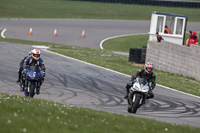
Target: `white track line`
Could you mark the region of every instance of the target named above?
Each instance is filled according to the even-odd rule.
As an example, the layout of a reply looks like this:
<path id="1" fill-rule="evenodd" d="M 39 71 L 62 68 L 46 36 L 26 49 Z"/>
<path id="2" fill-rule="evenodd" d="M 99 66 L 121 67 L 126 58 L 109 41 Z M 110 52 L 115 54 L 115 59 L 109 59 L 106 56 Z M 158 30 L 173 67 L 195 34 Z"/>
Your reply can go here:
<path id="1" fill-rule="evenodd" d="M 141 33 L 139 34 L 128 34 L 115 36 L 103 39 L 100 43 L 100 48 L 103 49 L 104 49 L 102 45 L 103 45 L 104 42 L 110 39 L 122 37 L 127 36 L 140 35 L 144 35 L 149 33 Z"/>
<path id="2" fill-rule="evenodd" d="M 60 54 L 50 51 L 49 51 L 46 49 L 41 49 L 45 51 L 59 56 L 72 60 L 86 64 L 91 66 L 103 69 L 111 72 L 125 76 L 130 78 L 131 76 L 126 74 L 115 71 L 107 68 L 95 65 L 84 61 L 80 60 L 70 57 Z M 198 96 L 197 96 L 187 93 L 173 89 L 162 85 L 157 84 L 157 85 L 166 89 L 181 93 L 187 95 L 198 98 L 200 99 L 200 97 Z"/>
<path id="3" fill-rule="evenodd" d="M 2 38 L 5 38 L 4 34 L 6 30 L 5 28 L 1 33 Z"/>

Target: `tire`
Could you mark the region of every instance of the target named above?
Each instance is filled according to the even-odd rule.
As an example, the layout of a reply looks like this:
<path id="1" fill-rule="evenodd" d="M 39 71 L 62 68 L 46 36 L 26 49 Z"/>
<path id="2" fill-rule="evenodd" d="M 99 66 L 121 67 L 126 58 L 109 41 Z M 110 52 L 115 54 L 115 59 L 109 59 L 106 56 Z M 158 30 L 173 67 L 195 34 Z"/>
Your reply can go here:
<path id="1" fill-rule="evenodd" d="M 35 94 L 34 90 L 35 92 L 35 86 L 36 85 L 32 84 L 30 86 L 30 97 L 33 98 Z"/>
<path id="2" fill-rule="evenodd" d="M 138 95 L 136 94 L 135 102 L 133 104 L 131 108 L 131 112 L 134 113 L 136 113 L 138 108 L 139 108 L 140 104 L 139 106 L 140 98 L 141 98 L 140 95 Z"/>
<path id="3" fill-rule="evenodd" d="M 128 103 L 128 107 L 127 110 L 129 113 L 131 113 L 131 107 L 130 104 L 132 104 L 131 101 L 133 101 L 131 100 L 132 99 L 132 95 L 134 94 L 131 92 L 128 94 L 127 103 Z M 131 101 L 130 101 L 131 100 Z"/>
<path id="4" fill-rule="evenodd" d="M 23 82 L 23 80 L 24 79 L 20 78 L 20 89 L 21 87 L 20 91 L 24 91 L 25 86 Z"/>
<path id="5" fill-rule="evenodd" d="M 130 114 L 131 112 L 131 108 L 129 106 L 127 110 Z"/>
<path id="6" fill-rule="evenodd" d="M 147 52 L 141 52 L 141 55 L 146 55 Z"/>

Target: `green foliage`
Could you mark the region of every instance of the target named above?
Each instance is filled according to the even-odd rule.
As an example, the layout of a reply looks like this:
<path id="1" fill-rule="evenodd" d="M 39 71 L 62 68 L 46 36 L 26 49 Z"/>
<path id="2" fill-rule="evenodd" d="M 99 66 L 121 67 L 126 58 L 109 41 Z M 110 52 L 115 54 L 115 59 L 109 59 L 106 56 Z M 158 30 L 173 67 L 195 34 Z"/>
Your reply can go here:
<path id="1" fill-rule="evenodd" d="M 200 132 L 200 129 L 184 125 L 171 124 L 143 118 L 121 115 L 117 114 L 113 114 L 101 111 L 96 111 L 91 109 L 75 107 L 72 105 L 63 104 L 44 100 L 28 98 L 24 97 L 0 93 L 0 114 L 1 112 L 0 121 L 1 126 L 0 131 L 2 133 L 12 133 L 10 132 L 19 133 L 25 132 L 30 133 L 56 133 L 54 132 L 63 133 L 71 133 L 75 132 L 88 133 L 111 133 L 134 132 L 132 131 L 141 132 L 158 133 L 162 132 L 181 133 L 186 133 L 191 132 L 196 133 Z"/>
<path id="2" fill-rule="evenodd" d="M 130 75 L 132 75 L 138 70 L 143 68 L 143 64 L 137 64 L 128 62 L 128 56 L 119 55 L 115 54 L 110 50 L 105 50 L 86 48 L 57 44 L 41 42 L 29 41 L 14 39 L 7 39 L 9 38 L 4 39 L 0 38 L 0 41 L 13 42 L 25 44 L 36 45 L 44 45 L 52 48 L 48 50 L 55 52 L 74 58 L 88 62 L 94 64 L 114 70 L 123 73 Z M 200 85 L 200 81 L 195 80 L 195 79 L 184 77 L 180 75 L 174 74 L 172 74 L 154 69 L 157 78 L 156 81 L 159 84 L 166 86 L 185 92 L 199 96 L 200 96 L 200 91 L 199 87 Z M 138 36 L 134 37 L 129 37 L 134 40 L 134 39 L 138 40 L 137 39 Z M 141 48 L 143 45 L 142 43 Z"/>
<path id="3" fill-rule="evenodd" d="M 152 11 L 162 12 L 167 13 L 179 14 L 183 15 L 188 16 L 190 22 L 200 22 L 200 17 L 196 17 L 200 15 L 200 9 L 196 8 L 184 8 L 156 6 L 150 6 L 130 4 L 110 3 L 91 2 L 83 1 L 60 0 L 1 0 L 0 9 L 0 17 L 3 18 L 62 18 L 89 19 L 111 19 L 138 20 L 150 20 Z"/>
<path id="4" fill-rule="evenodd" d="M 9 38 L 4 39 L 0 38 L 0 41 L 13 42 L 24 44 L 37 45 L 44 45 L 50 47 L 51 47 L 50 51 L 56 52 L 67 56 L 81 60 L 97 65 L 104 67 L 123 73 L 130 75 L 132 75 L 138 70 L 143 68 L 143 64 L 137 64 L 128 62 L 128 56 L 119 55 L 115 54 L 110 50 L 104 50 L 96 49 L 86 48 L 57 44 L 41 42 L 29 41 L 13 39 L 7 39 Z M 183 76 L 175 74 L 172 74 L 154 69 L 154 71 L 156 75 L 156 82 L 159 84 L 170 87 L 174 89 L 178 90 L 192 94 L 199 96 L 200 96 L 200 91 L 199 87 L 200 85 L 200 81 L 198 81 L 192 78 L 183 77 Z M 137 41 L 137 37 L 131 37 L 132 40 L 136 39 Z M 141 48 L 143 45 L 142 43 Z"/>
<path id="5" fill-rule="evenodd" d="M 173 88 L 181 91 L 196 95 L 200 96 L 200 89 L 199 91 L 200 82 L 192 78 L 187 78 L 180 75 L 174 74 L 170 74 L 170 73 L 157 70 L 154 69 L 154 71 L 156 75 L 156 82 L 159 84 Z M 111 51 L 128 52 L 129 48 L 142 48 L 142 46 L 146 46 L 147 44 L 148 39 L 148 35 L 137 35 L 133 36 L 130 36 L 117 38 L 106 41 L 103 45 L 104 49 L 108 49 Z M 123 71 L 122 73 L 131 74 L 124 70 Z M 190 37 L 189 36 L 186 32 L 186 38 Z M 131 70 L 133 70 L 133 69 L 129 68 Z M 127 67 L 126 69 L 128 69 Z M 140 42 L 142 43 L 139 43 Z"/>
<path id="6" fill-rule="evenodd" d="M 149 35 L 136 35 L 132 36 L 129 36 L 116 38 L 108 40 L 103 43 L 103 48 L 106 49 L 114 51 L 127 52 L 129 52 L 129 49 L 132 48 L 142 48 L 143 46 L 147 46 L 147 42 L 149 37 Z"/>

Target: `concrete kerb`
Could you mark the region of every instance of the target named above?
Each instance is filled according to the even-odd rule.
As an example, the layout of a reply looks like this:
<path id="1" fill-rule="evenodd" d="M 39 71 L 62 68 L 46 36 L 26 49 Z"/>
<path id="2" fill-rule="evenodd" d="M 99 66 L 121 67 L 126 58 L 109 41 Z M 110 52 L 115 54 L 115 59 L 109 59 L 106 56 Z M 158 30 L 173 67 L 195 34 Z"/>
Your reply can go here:
<path id="1" fill-rule="evenodd" d="M 1 33 L 1 37 L 4 38 L 5 38 L 4 34 L 7 29 L 5 28 Z"/>
<path id="2" fill-rule="evenodd" d="M 57 53 L 50 51 L 46 49 L 42 49 L 43 51 L 51 53 L 65 58 L 76 61 L 89 65 L 95 67 L 106 70 L 111 72 L 125 76 L 131 78 L 131 76 L 123 73 L 112 70 L 107 68 L 92 64 L 84 61 L 80 60 L 70 57 Z M 173 89 L 159 84 L 157 84 L 157 85 L 166 89 L 181 93 L 187 95 L 198 98 L 200 99 L 200 97 L 198 96 L 197 96 L 187 93 Z"/>

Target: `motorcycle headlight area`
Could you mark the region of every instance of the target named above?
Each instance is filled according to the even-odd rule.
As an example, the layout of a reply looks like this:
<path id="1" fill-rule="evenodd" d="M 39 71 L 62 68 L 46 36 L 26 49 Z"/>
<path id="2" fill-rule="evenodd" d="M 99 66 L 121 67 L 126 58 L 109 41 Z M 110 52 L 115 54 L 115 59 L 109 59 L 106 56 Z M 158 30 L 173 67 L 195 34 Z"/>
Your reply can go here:
<path id="1" fill-rule="evenodd" d="M 41 76 L 37 76 L 36 75 L 35 80 L 37 80 L 41 79 Z"/>
<path id="2" fill-rule="evenodd" d="M 150 89 L 146 86 L 142 87 L 142 90 L 141 91 L 145 93 L 147 93 L 149 90 Z"/>
<path id="3" fill-rule="evenodd" d="M 27 74 L 27 78 L 28 77 L 32 79 L 34 79 L 34 76 L 29 74 Z"/>
<path id="4" fill-rule="evenodd" d="M 144 88 L 146 89 L 141 90 L 142 92 L 147 93 L 148 91 L 148 89 Z"/>

